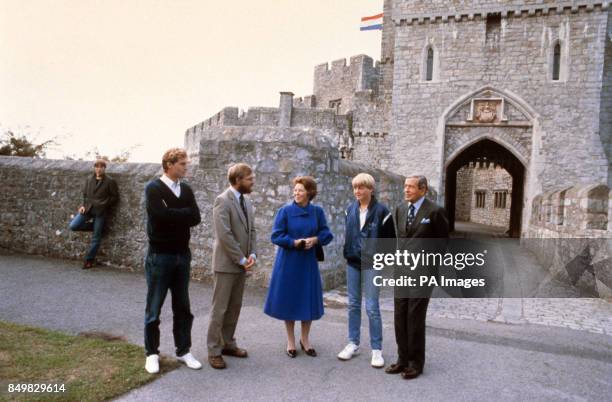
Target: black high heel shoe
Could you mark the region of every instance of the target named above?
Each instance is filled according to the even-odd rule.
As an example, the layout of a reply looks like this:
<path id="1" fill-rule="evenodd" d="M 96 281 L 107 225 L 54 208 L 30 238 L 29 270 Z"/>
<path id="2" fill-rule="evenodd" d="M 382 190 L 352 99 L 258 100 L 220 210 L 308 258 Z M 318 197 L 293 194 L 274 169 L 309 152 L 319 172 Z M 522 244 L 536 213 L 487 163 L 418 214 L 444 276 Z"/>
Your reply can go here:
<path id="1" fill-rule="evenodd" d="M 297 355 L 297 351 L 294 349 L 289 349 L 291 350 L 286 350 L 286 354 L 291 358 L 295 358 Z"/>
<path id="2" fill-rule="evenodd" d="M 300 341 L 300 345 L 302 350 L 305 351 L 306 354 L 312 357 L 316 357 L 317 355 L 317 354 L 314 348 L 305 349 L 305 348 L 301 340 Z"/>

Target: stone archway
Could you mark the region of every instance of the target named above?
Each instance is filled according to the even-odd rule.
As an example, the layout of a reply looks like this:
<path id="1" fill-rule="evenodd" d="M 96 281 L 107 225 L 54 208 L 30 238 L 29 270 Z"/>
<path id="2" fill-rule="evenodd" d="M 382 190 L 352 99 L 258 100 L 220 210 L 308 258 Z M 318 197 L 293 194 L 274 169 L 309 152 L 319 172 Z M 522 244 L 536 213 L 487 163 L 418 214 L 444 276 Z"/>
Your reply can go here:
<path id="1" fill-rule="evenodd" d="M 512 186 L 510 208 L 509 231 L 510 237 L 520 237 L 523 211 L 523 198 L 525 185 L 526 171 L 525 165 L 515 154 L 499 143 L 488 138 L 483 138 L 461 149 L 445 167 L 445 207 L 447 211 L 451 227 L 454 230 L 456 211 L 457 185 L 457 172 L 463 167 L 471 163 L 477 163 L 492 164 L 500 166 L 508 172 L 512 178 Z"/>
<path id="2" fill-rule="evenodd" d="M 512 177 L 513 187 L 519 190 L 512 193 L 512 204 L 516 209 L 511 212 L 512 223 L 511 236 L 520 237 L 520 230 L 527 228 L 530 209 L 530 200 L 538 186 L 538 175 L 534 163 L 539 164 L 540 129 L 539 116 L 531 106 L 519 96 L 508 90 L 500 89 L 488 85 L 466 93 L 458 98 L 444 110 L 438 121 L 436 141 L 440 150 L 440 168 L 436 186 L 440 202 L 453 209 L 450 213 L 454 214 L 454 194 L 447 193 L 456 191 L 456 172 L 468 158 L 474 161 L 492 163 L 504 167 Z M 498 157 L 494 152 L 500 152 Z"/>

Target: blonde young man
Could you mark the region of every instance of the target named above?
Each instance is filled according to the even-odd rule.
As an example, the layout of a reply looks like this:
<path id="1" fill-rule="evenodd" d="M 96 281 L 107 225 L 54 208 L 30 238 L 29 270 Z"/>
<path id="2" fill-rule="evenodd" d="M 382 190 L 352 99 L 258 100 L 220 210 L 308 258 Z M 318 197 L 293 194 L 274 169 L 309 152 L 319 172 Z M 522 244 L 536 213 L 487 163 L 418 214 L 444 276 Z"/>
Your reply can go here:
<path id="1" fill-rule="evenodd" d="M 369 322 L 370 344 L 372 350 L 371 365 L 376 368 L 384 367 L 384 359 L 382 353 L 382 324 L 379 306 L 379 288 L 373 284 L 373 279 L 376 273 L 373 269 L 362 257 L 370 255 L 374 252 L 375 244 L 374 240 L 364 241 L 364 239 L 395 238 L 394 226 L 392 216 L 387 207 L 378 201 L 374 195 L 375 181 L 371 174 L 361 173 L 353 178 L 352 182 L 353 192 L 355 199 L 346 210 L 344 256 L 347 261 L 347 286 L 349 303 L 348 308 L 348 343 L 342 351 L 336 356 L 341 360 L 348 360 L 359 353 L 360 342 L 361 308 L 362 293 L 365 293 L 366 311 Z"/>

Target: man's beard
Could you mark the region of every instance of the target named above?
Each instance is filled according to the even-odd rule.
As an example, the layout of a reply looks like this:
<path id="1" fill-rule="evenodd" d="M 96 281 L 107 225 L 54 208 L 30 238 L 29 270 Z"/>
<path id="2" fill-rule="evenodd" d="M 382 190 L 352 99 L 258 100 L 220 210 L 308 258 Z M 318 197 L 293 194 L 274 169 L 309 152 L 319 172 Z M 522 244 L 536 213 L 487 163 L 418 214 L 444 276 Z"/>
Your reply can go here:
<path id="1" fill-rule="evenodd" d="M 238 191 L 242 194 L 247 194 L 251 193 L 252 189 L 252 186 L 250 187 L 245 186 L 245 185 L 240 184 L 238 187 Z"/>

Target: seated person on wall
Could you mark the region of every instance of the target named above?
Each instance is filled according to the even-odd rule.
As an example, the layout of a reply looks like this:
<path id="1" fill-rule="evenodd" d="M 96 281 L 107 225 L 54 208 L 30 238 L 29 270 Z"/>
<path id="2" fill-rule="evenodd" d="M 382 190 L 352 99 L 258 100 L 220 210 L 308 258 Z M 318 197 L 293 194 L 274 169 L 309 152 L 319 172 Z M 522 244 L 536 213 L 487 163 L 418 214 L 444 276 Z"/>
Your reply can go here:
<path id="1" fill-rule="evenodd" d="M 83 269 L 89 269 L 94 265 L 95 257 L 100 246 L 103 233 L 104 225 L 111 207 L 115 205 L 119 199 L 118 187 L 116 181 L 109 176 L 105 174 L 106 166 L 106 161 L 103 159 L 97 159 L 94 164 L 94 172 L 86 178 L 82 188 L 83 198 L 83 204 L 79 207 L 78 212 L 69 225 L 69 229 L 73 231 L 93 231 L 92 240 L 88 253 L 86 254 Z"/>

